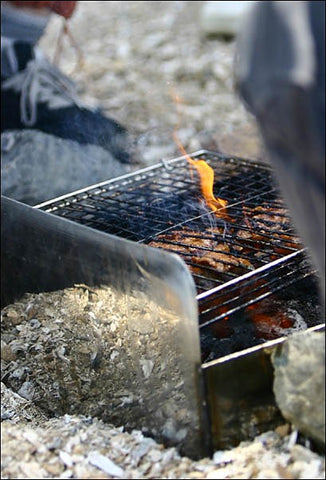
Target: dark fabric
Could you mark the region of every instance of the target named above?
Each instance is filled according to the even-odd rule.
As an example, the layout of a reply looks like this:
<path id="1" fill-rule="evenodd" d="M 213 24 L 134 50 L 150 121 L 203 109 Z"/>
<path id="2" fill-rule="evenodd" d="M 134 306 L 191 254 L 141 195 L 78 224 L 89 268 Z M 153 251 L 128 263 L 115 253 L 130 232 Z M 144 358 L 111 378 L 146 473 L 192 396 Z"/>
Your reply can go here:
<path id="1" fill-rule="evenodd" d="M 311 2 L 258 2 L 239 40 L 235 71 L 237 88 L 249 110 L 255 115 L 264 141 L 270 162 L 274 167 L 283 195 L 289 206 L 295 224 L 302 239 L 311 252 L 312 259 L 320 274 L 323 300 L 325 299 L 325 114 L 325 2 L 313 1 Z M 300 3 L 306 5 L 304 25 L 308 25 L 306 31 L 289 27 L 294 17 L 290 19 L 286 18 L 286 13 L 293 14 Z M 279 8 L 277 4 L 287 3 L 293 6 L 285 13 Z M 306 53 L 311 50 L 311 57 Z"/>
<path id="2" fill-rule="evenodd" d="M 39 103 L 37 107 L 37 120 L 35 124 L 28 128 L 40 131 L 54 135 L 64 139 L 70 139 L 82 144 L 90 144 L 99 146 L 109 151 L 120 161 L 126 163 L 130 161 L 130 156 L 127 146 L 128 143 L 127 132 L 123 127 L 112 119 L 107 118 L 98 111 L 93 111 L 75 106 L 57 109 L 49 109 L 45 103 Z M 20 94 L 11 90 L 5 90 L 1 89 L 1 132 L 27 128 L 21 123 L 20 104 Z"/>

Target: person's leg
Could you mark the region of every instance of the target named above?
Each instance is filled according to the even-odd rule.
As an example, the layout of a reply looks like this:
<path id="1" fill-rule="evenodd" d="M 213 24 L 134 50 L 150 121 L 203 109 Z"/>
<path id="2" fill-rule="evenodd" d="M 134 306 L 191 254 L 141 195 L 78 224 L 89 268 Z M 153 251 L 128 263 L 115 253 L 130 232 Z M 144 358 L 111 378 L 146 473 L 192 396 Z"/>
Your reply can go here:
<path id="1" fill-rule="evenodd" d="M 318 1 L 310 2 L 257 2 L 247 20 L 247 24 L 239 36 L 235 70 L 238 90 L 247 106 L 256 117 L 270 161 L 274 167 L 284 197 L 288 204 L 298 231 L 312 255 L 312 259 L 320 274 L 322 282 L 321 291 L 325 296 L 325 114 L 325 3 Z"/>
<path id="2" fill-rule="evenodd" d="M 104 116 L 99 110 L 92 110 L 82 103 L 79 99 L 73 82 L 65 76 L 53 65 L 48 62 L 37 48 L 37 43 L 44 31 L 53 10 L 66 18 L 70 16 L 72 7 L 76 2 L 30 2 L 2 2 L 1 9 L 1 25 L 2 35 L 1 42 L 2 64 L 1 87 L 1 131 L 27 129 L 34 129 L 66 139 L 73 140 L 81 144 L 90 144 L 99 146 L 109 151 L 121 162 L 130 162 L 130 156 L 127 147 L 127 131 L 117 122 Z M 46 8 L 34 8 L 32 4 L 43 5 L 47 4 Z M 63 10 L 64 4 L 68 4 L 69 10 Z"/>
<path id="3" fill-rule="evenodd" d="M 1 98 L 1 190 L 3 195 L 31 205 L 37 204 L 122 174 L 127 173 L 131 159 L 128 146 L 129 142 L 126 130 L 116 122 L 102 115 L 100 111 L 94 111 L 84 106 L 78 97 L 73 83 L 53 65 L 45 59 L 36 44 L 43 34 L 52 11 L 66 18 L 71 16 L 75 2 L 15 2 L 2 2 L 1 26 L 2 30 L 1 47 L 2 59 Z"/>

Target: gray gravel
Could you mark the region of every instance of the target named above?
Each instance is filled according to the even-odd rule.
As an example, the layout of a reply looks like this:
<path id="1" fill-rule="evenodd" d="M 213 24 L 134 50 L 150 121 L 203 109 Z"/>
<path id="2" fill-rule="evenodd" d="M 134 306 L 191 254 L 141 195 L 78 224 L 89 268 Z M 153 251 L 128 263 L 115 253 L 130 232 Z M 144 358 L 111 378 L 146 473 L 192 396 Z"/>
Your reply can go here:
<path id="1" fill-rule="evenodd" d="M 178 135 L 187 152 L 208 148 L 226 153 L 252 158 L 261 156 L 261 148 L 254 120 L 245 109 L 233 89 L 233 59 L 236 41 L 205 37 L 200 28 L 199 13 L 202 2 L 173 1 L 169 2 L 105 2 L 80 2 L 70 23 L 70 29 L 83 54 L 83 66 L 78 66 L 78 53 L 66 39 L 59 63 L 60 68 L 77 81 L 84 99 L 92 105 L 100 105 L 107 114 L 127 127 L 133 141 L 135 158 L 143 165 L 156 163 L 162 158 L 168 159 L 179 155 L 180 151 L 173 139 L 173 130 L 177 129 Z M 54 17 L 48 27 L 46 36 L 42 39 L 41 46 L 51 59 L 55 57 L 58 36 L 61 26 L 61 19 Z M 181 99 L 177 106 L 175 99 L 176 94 Z"/>
<path id="2" fill-rule="evenodd" d="M 7 479 L 30 478 L 86 478 L 165 479 L 273 479 L 325 479 L 325 459 L 305 446 L 296 443 L 297 431 L 292 432 L 287 424 L 281 426 L 275 431 L 266 432 L 251 442 L 243 442 L 234 449 L 215 452 L 213 458 L 206 458 L 196 461 L 180 456 L 175 448 L 165 448 L 151 439 L 146 437 L 139 431 L 125 432 L 123 427 L 114 427 L 95 418 L 69 415 L 47 420 L 42 419 L 42 414 L 31 410 L 30 402 L 13 393 L 2 384 L 1 388 L 3 409 L 11 412 L 11 417 L 2 421 L 1 478 Z"/>

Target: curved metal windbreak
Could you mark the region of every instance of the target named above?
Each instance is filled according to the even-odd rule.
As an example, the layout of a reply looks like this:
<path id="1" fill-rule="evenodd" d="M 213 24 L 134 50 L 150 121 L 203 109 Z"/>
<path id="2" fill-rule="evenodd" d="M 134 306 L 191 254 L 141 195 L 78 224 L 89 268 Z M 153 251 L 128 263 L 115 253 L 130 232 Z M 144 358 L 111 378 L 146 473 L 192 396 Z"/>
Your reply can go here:
<path id="1" fill-rule="evenodd" d="M 187 268 L 179 257 L 147 247 L 100 232 L 3 197 L 2 206 L 2 305 L 7 304 L 16 300 L 26 292 L 46 292 L 82 284 L 103 289 L 110 289 L 111 301 L 115 303 L 120 320 L 119 326 L 122 340 L 121 348 L 125 353 L 123 366 L 118 375 L 110 371 L 97 380 L 103 384 L 98 400 L 106 405 L 106 418 L 114 417 L 116 423 L 131 428 L 141 429 L 170 445 L 177 445 L 184 454 L 195 457 L 203 453 L 205 445 L 202 413 L 200 409 L 200 354 L 197 305 L 193 280 Z M 116 390 L 124 390 L 123 401 L 110 413 L 110 403 L 104 383 L 117 381 Z M 107 324 L 99 322 L 98 328 L 101 335 L 107 335 Z"/>

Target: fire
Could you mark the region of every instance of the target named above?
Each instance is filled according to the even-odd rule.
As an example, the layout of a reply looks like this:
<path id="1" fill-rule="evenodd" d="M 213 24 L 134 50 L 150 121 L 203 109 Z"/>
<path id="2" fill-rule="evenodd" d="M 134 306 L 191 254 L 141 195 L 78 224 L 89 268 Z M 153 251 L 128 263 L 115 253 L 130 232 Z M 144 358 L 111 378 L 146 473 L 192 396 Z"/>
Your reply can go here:
<path id="1" fill-rule="evenodd" d="M 214 172 L 212 168 L 208 165 L 206 161 L 202 159 L 194 160 L 188 155 L 180 141 L 176 133 L 177 127 L 176 127 L 173 133 L 174 140 L 182 153 L 186 158 L 190 166 L 196 169 L 199 175 L 200 179 L 201 191 L 205 200 L 207 207 L 218 214 L 218 210 L 227 208 L 227 201 L 219 198 L 216 198 L 213 193 L 214 177 Z M 179 96 L 172 92 L 172 95 L 178 107 L 180 106 L 181 100 Z"/>
<path id="2" fill-rule="evenodd" d="M 221 208 L 225 209 L 227 205 L 227 201 L 219 198 L 216 198 L 213 193 L 214 175 L 213 169 L 209 166 L 205 160 L 201 159 L 195 161 L 187 154 L 177 136 L 174 130 L 173 136 L 174 140 L 189 163 L 192 166 L 196 169 L 199 175 L 200 179 L 201 191 L 205 199 L 206 204 L 212 211 L 216 211 Z"/>
<path id="3" fill-rule="evenodd" d="M 256 328 L 256 334 L 258 338 L 263 338 L 267 340 L 278 338 L 294 325 L 294 320 L 283 310 L 281 306 L 274 305 L 267 299 L 263 300 L 259 306 L 253 305 L 247 307 L 247 312 L 251 320 L 254 324 Z"/>

